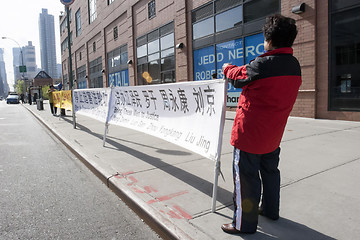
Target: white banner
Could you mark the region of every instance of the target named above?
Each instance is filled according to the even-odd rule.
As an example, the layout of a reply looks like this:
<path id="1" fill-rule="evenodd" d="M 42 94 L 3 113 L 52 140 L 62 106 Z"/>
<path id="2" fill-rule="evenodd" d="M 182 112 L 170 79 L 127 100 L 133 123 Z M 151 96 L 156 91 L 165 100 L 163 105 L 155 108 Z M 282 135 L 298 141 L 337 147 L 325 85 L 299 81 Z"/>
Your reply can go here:
<path id="1" fill-rule="evenodd" d="M 95 88 L 93 89 L 78 89 L 73 91 L 73 102 L 74 112 L 93 118 L 105 123 L 107 120 L 109 109 L 109 102 L 110 98 L 111 90 L 110 88 Z"/>
<path id="2" fill-rule="evenodd" d="M 221 142 L 225 109 L 225 81 L 221 80 L 208 80 L 206 81 L 201 81 L 156 85 L 117 87 L 112 90 L 108 123 L 122 126 L 146 133 L 160 138 L 188 149 L 212 160 L 218 160 L 221 149 Z"/>

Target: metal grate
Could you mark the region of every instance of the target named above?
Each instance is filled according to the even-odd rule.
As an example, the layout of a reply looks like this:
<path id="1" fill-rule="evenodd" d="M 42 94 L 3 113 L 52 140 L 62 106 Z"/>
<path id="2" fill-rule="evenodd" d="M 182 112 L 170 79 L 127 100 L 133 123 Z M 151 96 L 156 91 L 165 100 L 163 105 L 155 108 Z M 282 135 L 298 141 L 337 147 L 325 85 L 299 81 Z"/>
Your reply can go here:
<path id="1" fill-rule="evenodd" d="M 215 12 L 217 13 L 222 11 L 223 10 L 228 9 L 236 5 L 240 5 L 238 4 L 242 3 L 242 0 L 217 0 L 215 3 Z"/>
<path id="2" fill-rule="evenodd" d="M 172 22 L 160 28 L 160 36 L 163 36 L 169 33 L 174 31 L 174 23 Z"/>
<path id="3" fill-rule="evenodd" d="M 153 0 L 149 2 L 148 5 L 148 18 L 150 19 L 155 17 L 156 15 L 156 7 L 155 0 Z"/>
<path id="4" fill-rule="evenodd" d="M 114 27 L 113 32 L 114 39 L 115 41 L 118 37 L 118 27 L 116 27 L 118 26 Z"/>
<path id="5" fill-rule="evenodd" d="M 210 4 L 205 6 L 192 12 L 192 21 L 193 23 L 205 18 L 209 17 L 209 16 L 213 15 L 213 3 Z"/>

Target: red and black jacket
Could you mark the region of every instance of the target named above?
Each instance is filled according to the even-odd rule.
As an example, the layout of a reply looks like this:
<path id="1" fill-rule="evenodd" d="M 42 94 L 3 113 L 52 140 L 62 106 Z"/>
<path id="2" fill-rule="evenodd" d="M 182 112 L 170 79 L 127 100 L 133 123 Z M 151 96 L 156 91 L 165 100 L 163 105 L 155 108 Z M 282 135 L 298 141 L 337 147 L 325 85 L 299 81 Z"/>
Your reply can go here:
<path id="1" fill-rule="evenodd" d="M 293 48 L 279 48 L 268 52 L 258 57 L 247 65 L 242 66 L 228 65 L 224 70 L 224 77 L 229 80 L 235 88 L 242 88 L 243 90 L 240 96 L 237 110 L 231 136 L 231 144 L 235 147 L 243 151 L 255 154 L 263 154 L 271 152 L 279 147 L 288 118 L 296 100 L 299 88 L 301 84 L 301 69 L 298 61 L 293 55 Z"/>

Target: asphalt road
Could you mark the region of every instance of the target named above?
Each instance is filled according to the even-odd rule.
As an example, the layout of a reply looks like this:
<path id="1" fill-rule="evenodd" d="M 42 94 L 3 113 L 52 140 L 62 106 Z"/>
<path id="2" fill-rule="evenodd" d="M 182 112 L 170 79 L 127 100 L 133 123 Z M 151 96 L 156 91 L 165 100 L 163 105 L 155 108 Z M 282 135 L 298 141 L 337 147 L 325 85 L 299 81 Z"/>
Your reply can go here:
<path id="1" fill-rule="evenodd" d="M 0 108 L 0 239 L 4 240 L 11 239 L 135 239 L 160 239 L 158 235 L 154 232 L 93 174 L 21 105 L 7 105 L 4 101 L 0 101 Z"/>

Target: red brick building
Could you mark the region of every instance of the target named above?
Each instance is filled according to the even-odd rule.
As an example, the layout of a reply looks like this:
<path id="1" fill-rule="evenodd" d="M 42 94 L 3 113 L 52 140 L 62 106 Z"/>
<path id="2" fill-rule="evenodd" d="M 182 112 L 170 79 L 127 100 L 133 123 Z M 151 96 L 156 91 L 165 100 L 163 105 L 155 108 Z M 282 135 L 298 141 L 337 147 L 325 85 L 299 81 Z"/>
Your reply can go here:
<path id="1" fill-rule="evenodd" d="M 201 0 L 194 1 L 186 0 L 108 0 L 104 1 L 94 0 L 76 0 L 70 7 L 70 22 L 72 59 L 72 77 L 75 88 L 101 87 L 152 84 L 211 79 L 212 73 L 217 73 L 217 77 L 222 77 L 221 67 L 224 62 L 231 62 L 238 65 L 246 63 L 263 52 L 263 40 L 261 29 L 268 14 L 280 13 L 296 20 L 299 32 L 293 47 L 295 56 L 299 59 L 302 69 L 303 83 L 299 91 L 297 100 L 291 115 L 301 117 L 352 120 L 360 121 L 360 24 L 360 3 L 356 0 L 341 1 L 337 0 L 322 1 L 310 0 Z M 69 84 L 70 76 L 66 15 L 60 17 L 63 81 L 65 86 Z M 230 108 L 235 105 L 239 90 L 228 87 L 228 104 Z"/>

